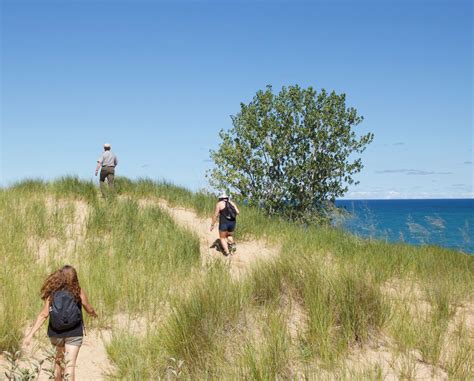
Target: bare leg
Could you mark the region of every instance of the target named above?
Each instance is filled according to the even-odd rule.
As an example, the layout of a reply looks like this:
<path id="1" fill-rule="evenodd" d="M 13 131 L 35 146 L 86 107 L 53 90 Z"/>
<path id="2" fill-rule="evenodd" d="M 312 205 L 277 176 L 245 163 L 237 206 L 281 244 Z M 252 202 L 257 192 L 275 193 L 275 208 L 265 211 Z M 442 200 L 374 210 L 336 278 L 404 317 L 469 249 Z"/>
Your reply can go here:
<path id="1" fill-rule="evenodd" d="M 65 347 L 63 346 L 56 346 L 56 352 L 54 372 L 55 376 L 55 381 L 62 381 L 63 377 L 62 376 L 62 366 L 64 357 Z"/>
<path id="2" fill-rule="evenodd" d="M 222 249 L 223 247 L 224 253 L 225 255 L 229 255 L 229 250 L 227 241 L 228 233 L 228 232 L 219 231 L 219 235 L 221 243 Z"/>
<path id="3" fill-rule="evenodd" d="M 236 252 L 236 246 L 235 242 L 233 238 L 233 234 L 232 232 L 228 232 L 227 242 L 228 242 L 229 251 L 232 255 L 233 254 Z"/>
<path id="4" fill-rule="evenodd" d="M 76 346 L 67 344 L 65 345 L 66 349 L 66 354 L 65 352 L 66 362 L 65 375 L 68 375 L 68 380 L 71 381 L 75 381 L 75 370 L 77 357 L 80 349 L 80 346 Z"/>

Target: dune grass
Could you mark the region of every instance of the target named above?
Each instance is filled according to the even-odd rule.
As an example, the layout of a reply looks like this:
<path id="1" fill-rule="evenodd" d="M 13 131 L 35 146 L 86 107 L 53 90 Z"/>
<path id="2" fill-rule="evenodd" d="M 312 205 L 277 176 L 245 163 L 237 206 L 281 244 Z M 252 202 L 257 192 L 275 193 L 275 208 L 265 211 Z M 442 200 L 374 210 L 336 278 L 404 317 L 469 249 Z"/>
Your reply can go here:
<path id="1" fill-rule="evenodd" d="M 46 232 L 44 215 L 41 207 L 32 205 L 30 210 L 31 214 L 29 222 L 25 217 L 24 212 L 21 207 L 22 198 L 9 191 L 1 190 L 0 195 L 0 219 L 2 227 L 0 231 L 0 287 L 1 298 L 0 303 L 0 349 L 13 351 L 17 346 L 23 335 L 22 328 L 31 317 L 38 305 L 35 301 L 37 297 L 41 279 L 41 275 L 44 271 L 44 265 L 33 266 L 28 270 L 29 264 L 36 262 L 33 255 L 28 249 L 27 241 L 28 235 L 28 230 L 34 229 L 44 236 Z"/>
<path id="2" fill-rule="evenodd" d="M 424 361 L 437 366 L 456 361 L 443 358 L 442 353 L 447 341 L 452 340 L 449 328 L 457 307 L 465 303 L 473 303 L 474 257 L 451 250 L 433 246 L 418 247 L 400 243 L 395 244 L 377 240 L 362 239 L 330 227 L 303 227 L 277 219 L 268 218 L 259 210 L 240 205 L 242 213 L 239 219 L 238 239 L 264 238 L 270 242 L 279 243 L 282 248 L 279 260 L 257 267 L 249 277 L 251 304 L 256 302 L 261 305 L 278 302 L 285 292 L 301 303 L 306 313 L 306 325 L 297 342 L 292 344 L 298 347 L 301 362 L 314 361 L 331 366 L 341 359 L 355 343 L 363 344 L 382 331 L 395 333 L 397 344 L 408 350 L 419 350 Z M 137 181 L 134 186 L 140 190 L 140 197 L 156 197 L 165 199 L 172 205 L 178 205 L 193 209 L 201 216 L 210 216 L 216 200 L 204 193 L 193 193 L 166 183 L 156 183 L 154 187 L 149 181 Z M 423 300 L 431 309 L 423 314 L 403 311 L 399 308 L 400 302 L 384 294 L 384 289 L 395 279 L 398 283 L 415 284 L 420 290 L 418 298 L 407 301 L 415 306 Z M 132 183 L 127 191 L 132 195 L 136 192 Z M 464 356 L 472 352 L 472 342 L 465 351 Z M 249 354 L 251 346 L 247 346 L 247 358 L 251 365 Z M 262 360 L 253 359 L 253 364 L 262 364 Z M 450 357 L 463 357 L 459 354 Z"/>
<path id="3" fill-rule="evenodd" d="M 11 350 L 17 347 L 27 320 L 31 320 L 40 308 L 39 290 L 42 282 L 48 273 L 68 263 L 76 267 L 81 283 L 101 316 L 106 320 L 116 312 L 138 313 L 144 311 L 156 311 L 161 308 L 170 289 L 184 280 L 193 268 L 199 267 L 199 241 L 190 233 L 176 226 L 169 216 L 157 208 L 140 209 L 134 200 L 116 200 L 106 204 L 97 202 L 97 198 L 90 195 L 88 183 L 77 186 L 76 181 L 60 180 L 54 183 L 40 185 L 36 182 L 21 184 L 0 193 L 0 216 L 5 228 L 0 231 L 2 270 L 1 274 L 2 288 L 2 299 L 0 305 L 1 328 L 0 349 Z M 65 236 L 73 221 L 74 204 L 62 204 L 59 208 L 53 205 L 71 197 L 81 199 L 81 188 L 85 194 L 82 200 L 87 210 L 85 237 Z M 38 245 L 47 248 L 47 255 L 44 259 L 38 256 Z M 75 247 L 71 253 L 67 254 L 68 238 Z"/>
<path id="4" fill-rule="evenodd" d="M 193 193 L 169 183 L 117 178 L 117 197 L 104 202 L 93 184 L 72 177 L 48 183 L 38 180 L 26 181 L 0 191 L 0 216 L 4 229 L 0 230 L 1 275 L 0 326 L 0 350 L 13 350 L 18 347 L 25 326 L 33 319 L 41 305 L 37 292 L 47 272 L 68 262 L 78 269 L 81 282 L 102 318 L 97 322 L 86 321 L 93 326 L 112 326 L 112 338 L 107 351 L 117 368 L 116 378 L 137 380 L 180 376 L 193 379 L 287 379 L 304 375 L 308 378 L 383 379 L 385 370 L 370 364 L 361 372 L 345 368 L 345 361 L 354 348 L 362 348 L 381 336 L 399 361 L 398 377 L 412 377 L 416 372 L 415 350 L 425 363 L 443 370 L 452 378 L 473 378 L 472 362 L 474 346 L 467 324 L 458 318 L 458 312 L 474 302 L 474 257 L 438 247 L 421 247 L 361 239 L 334 228 L 322 226 L 301 226 L 265 216 L 260 210 L 240 205 L 237 240 L 264 239 L 281 248 L 277 259 L 255 265 L 248 276 L 239 280 L 232 279 L 226 267 L 219 262 L 203 269 L 200 264 L 199 241 L 192 233 L 177 226 L 170 217 L 158 207 L 139 207 L 138 199 L 165 199 L 170 205 L 192 209 L 200 216 L 210 217 L 216 200 L 204 192 Z M 136 334 L 113 324 L 114 316 L 121 314 L 144 317 L 148 323 Z M 87 209 L 84 232 L 73 231 L 79 207 Z M 40 248 L 48 247 L 46 258 L 39 258 Z"/>

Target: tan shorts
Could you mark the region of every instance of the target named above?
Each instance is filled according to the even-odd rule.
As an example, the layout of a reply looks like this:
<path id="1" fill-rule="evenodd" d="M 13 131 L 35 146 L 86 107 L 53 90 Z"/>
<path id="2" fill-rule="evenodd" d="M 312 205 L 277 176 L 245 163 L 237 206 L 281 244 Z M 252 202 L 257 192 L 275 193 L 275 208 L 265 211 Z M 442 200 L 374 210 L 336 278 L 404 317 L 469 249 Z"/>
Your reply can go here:
<path id="1" fill-rule="evenodd" d="M 50 337 L 51 344 L 55 346 L 59 346 L 61 347 L 66 345 L 64 344 L 76 346 L 81 346 L 83 342 L 83 336 L 76 336 L 74 337 Z"/>

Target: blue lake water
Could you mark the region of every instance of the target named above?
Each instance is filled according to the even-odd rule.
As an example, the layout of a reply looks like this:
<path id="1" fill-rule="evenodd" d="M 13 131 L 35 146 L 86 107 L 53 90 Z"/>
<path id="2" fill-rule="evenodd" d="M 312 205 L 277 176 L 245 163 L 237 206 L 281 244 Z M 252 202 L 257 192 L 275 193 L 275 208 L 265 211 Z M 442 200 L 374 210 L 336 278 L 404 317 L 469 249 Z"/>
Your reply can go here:
<path id="1" fill-rule="evenodd" d="M 336 205 L 345 209 L 352 215 L 342 221 L 342 227 L 359 236 L 385 239 L 392 242 L 401 241 L 418 245 L 433 244 L 455 249 L 468 253 L 474 254 L 474 199 L 424 199 L 420 200 L 337 200 Z"/>

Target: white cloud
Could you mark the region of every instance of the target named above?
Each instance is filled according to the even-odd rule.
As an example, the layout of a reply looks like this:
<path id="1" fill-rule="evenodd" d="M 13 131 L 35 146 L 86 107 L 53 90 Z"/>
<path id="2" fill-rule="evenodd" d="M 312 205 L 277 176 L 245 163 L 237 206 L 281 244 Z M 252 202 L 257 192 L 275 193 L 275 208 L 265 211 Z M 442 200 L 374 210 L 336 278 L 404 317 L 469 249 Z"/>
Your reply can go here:
<path id="1" fill-rule="evenodd" d="M 474 192 L 470 189 L 459 189 L 454 192 L 450 191 L 418 191 L 410 190 L 412 191 L 398 190 L 359 190 L 361 191 L 356 190 L 347 192 L 343 198 L 346 199 L 437 199 L 474 198 Z"/>
<path id="2" fill-rule="evenodd" d="M 400 173 L 404 173 L 407 175 L 450 175 L 453 173 L 451 172 L 443 172 L 429 171 L 414 169 L 388 169 L 384 170 L 378 170 L 374 172 L 377 174 L 387 174 Z"/>

